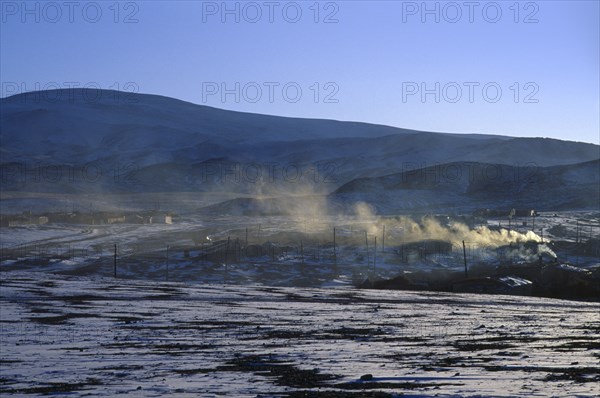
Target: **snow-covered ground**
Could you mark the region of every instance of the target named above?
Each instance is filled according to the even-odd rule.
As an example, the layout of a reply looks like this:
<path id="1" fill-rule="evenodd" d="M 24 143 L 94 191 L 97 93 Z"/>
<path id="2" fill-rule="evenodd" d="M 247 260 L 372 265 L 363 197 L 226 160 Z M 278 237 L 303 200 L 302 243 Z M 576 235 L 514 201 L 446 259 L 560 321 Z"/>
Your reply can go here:
<path id="1" fill-rule="evenodd" d="M 145 225 L 121 224 L 87 226 L 53 224 L 7 228 L 0 228 L 2 254 L 0 269 L 14 271 L 30 270 L 83 275 L 111 276 L 114 272 L 114 245 L 118 244 L 118 274 L 122 277 L 145 279 L 197 282 L 319 287 L 339 284 L 362 283 L 365 279 L 390 278 L 403 272 L 428 271 L 461 271 L 464 266 L 461 239 L 466 240 L 468 266 L 494 266 L 510 262 L 537 261 L 537 253 L 515 249 L 510 259 L 496 250 L 498 244 L 508 245 L 509 241 L 485 243 L 475 231 L 453 242 L 452 251 L 403 261 L 396 248 L 412 237 L 449 239 L 448 230 L 435 230 L 432 236 L 412 230 L 415 226 L 394 218 L 368 218 L 359 220 L 333 216 L 296 218 L 288 216 L 254 217 L 229 216 L 211 217 L 190 215 L 179 219 L 172 225 L 159 224 Z M 600 264 L 599 256 L 576 251 L 592 238 L 598 239 L 598 212 L 557 213 L 545 213 L 535 218 L 535 231 L 547 239 L 561 262 L 583 267 L 594 267 Z M 511 229 L 527 237 L 531 228 L 531 219 L 527 217 L 513 219 Z M 506 236 L 492 231 L 500 225 L 508 229 L 508 219 L 489 219 L 483 223 L 499 239 L 506 240 Z M 246 238 L 249 245 L 262 246 L 258 253 L 252 254 L 245 249 Z M 336 227 L 336 247 L 334 252 L 333 227 Z M 278 252 L 269 252 L 271 242 Z M 385 228 L 385 252 L 383 244 L 383 224 Z M 577 230 L 582 244 L 576 243 Z M 374 254 L 376 237 L 378 250 Z"/>
<path id="2" fill-rule="evenodd" d="M 113 396 L 124 393 L 142 397 L 162 396 L 193 397 L 379 397 L 410 396 L 597 397 L 600 393 L 600 304 L 522 297 L 390 291 L 369 291 L 340 287 L 328 289 L 276 288 L 257 286 L 202 285 L 52 275 L 45 273 L 1 272 L 1 316 L 0 393 L 4 395 L 74 394 L 80 396 Z"/>

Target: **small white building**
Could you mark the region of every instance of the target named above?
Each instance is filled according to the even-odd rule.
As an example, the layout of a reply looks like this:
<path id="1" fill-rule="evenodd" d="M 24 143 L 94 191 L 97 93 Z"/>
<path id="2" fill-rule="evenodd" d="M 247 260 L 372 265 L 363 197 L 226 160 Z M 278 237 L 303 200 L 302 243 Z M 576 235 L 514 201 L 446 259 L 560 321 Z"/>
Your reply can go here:
<path id="1" fill-rule="evenodd" d="M 171 224 L 173 223 L 171 215 L 156 215 L 158 216 L 153 216 L 149 217 L 149 224 Z"/>

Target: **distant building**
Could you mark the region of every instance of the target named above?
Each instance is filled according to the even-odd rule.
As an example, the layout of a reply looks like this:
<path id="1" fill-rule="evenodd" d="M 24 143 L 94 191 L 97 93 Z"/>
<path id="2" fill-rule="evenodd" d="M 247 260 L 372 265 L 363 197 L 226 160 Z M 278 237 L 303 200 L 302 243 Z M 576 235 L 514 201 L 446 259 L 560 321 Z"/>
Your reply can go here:
<path id="1" fill-rule="evenodd" d="M 124 216 L 111 216 L 107 217 L 107 223 L 110 224 L 121 223 L 125 223 L 126 219 L 127 218 L 123 215 Z"/>
<path id="2" fill-rule="evenodd" d="M 44 216 L 31 216 L 27 217 L 21 216 L 16 217 L 8 220 L 8 227 L 16 227 L 30 225 L 43 225 L 48 223 L 49 221 L 48 217 Z"/>
<path id="3" fill-rule="evenodd" d="M 172 216 L 168 215 L 157 215 L 149 217 L 149 224 L 171 224 L 173 223 L 172 218 Z"/>

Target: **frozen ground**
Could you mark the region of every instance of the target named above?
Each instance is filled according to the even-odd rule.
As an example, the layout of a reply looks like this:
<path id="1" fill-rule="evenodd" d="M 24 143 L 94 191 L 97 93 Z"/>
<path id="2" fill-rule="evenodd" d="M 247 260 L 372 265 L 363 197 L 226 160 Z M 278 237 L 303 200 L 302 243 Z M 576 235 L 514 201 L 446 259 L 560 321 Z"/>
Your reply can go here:
<path id="1" fill-rule="evenodd" d="M 600 305 L 591 303 L 520 297 L 391 291 L 364 291 L 341 287 L 331 289 L 277 288 L 254 286 L 202 285 L 53 275 L 46 273 L 1 272 L 1 309 L 0 392 L 3 396 L 14 395 L 74 394 L 84 396 L 112 396 L 124 393 L 134 396 L 247 397 L 370 397 L 414 396 L 595 397 L 600 394 Z"/>

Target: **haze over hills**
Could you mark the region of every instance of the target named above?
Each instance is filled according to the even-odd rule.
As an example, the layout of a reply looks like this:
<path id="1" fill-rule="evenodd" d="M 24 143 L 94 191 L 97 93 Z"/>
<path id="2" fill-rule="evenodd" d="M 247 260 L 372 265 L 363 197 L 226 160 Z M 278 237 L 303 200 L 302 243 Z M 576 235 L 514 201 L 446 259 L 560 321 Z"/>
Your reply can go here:
<path id="1" fill-rule="evenodd" d="M 378 177 L 356 179 L 338 188 L 331 196 L 339 200 L 347 197 L 373 204 L 379 211 L 402 210 L 428 207 L 432 209 L 503 207 L 534 208 L 545 211 L 578 208 L 597 208 L 600 202 L 600 160 L 576 164 L 546 167 L 528 166 L 513 166 L 497 164 L 465 162 L 458 162 L 440 165 Z"/>
<path id="2" fill-rule="evenodd" d="M 374 192 L 389 191 L 390 181 L 411 171 L 455 162 L 473 162 L 500 165 L 507 168 L 543 167 L 544 173 L 557 173 L 564 182 L 568 168 L 551 168 L 556 166 L 596 161 L 600 158 L 600 145 L 541 138 L 516 138 L 494 135 L 432 133 L 363 123 L 291 118 L 227 111 L 160 96 L 91 89 L 69 89 L 27 93 L 1 99 L 0 134 L 4 190 L 47 192 L 99 192 L 224 191 L 250 195 L 310 194 L 336 191 L 336 195 L 365 192 L 365 187 L 372 187 Z M 578 167 L 585 169 L 583 185 L 595 184 L 597 162 Z M 448 186 L 447 193 L 457 194 L 456 186 Z M 490 189 L 495 193 L 506 196 L 509 191 Z M 475 186 L 470 184 L 467 193 L 472 194 Z M 521 189 L 534 190 L 533 185 Z"/>

